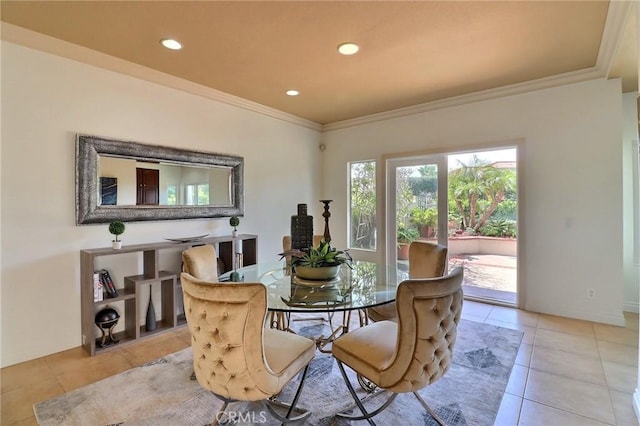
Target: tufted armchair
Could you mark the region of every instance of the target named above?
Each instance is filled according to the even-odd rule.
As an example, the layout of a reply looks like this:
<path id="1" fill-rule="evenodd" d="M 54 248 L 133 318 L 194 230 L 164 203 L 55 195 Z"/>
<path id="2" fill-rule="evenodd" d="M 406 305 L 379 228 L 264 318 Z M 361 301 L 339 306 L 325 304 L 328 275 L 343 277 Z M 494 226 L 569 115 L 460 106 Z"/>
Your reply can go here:
<path id="1" fill-rule="evenodd" d="M 448 250 L 446 246 L 420 241 L 413 241 L 409 248 L 409 277 L 412 279 L 441 277 L 447 272 L 447 256 Z M 372 321 L 393 320 L 397 320 L 396 303 L 391 303 L 367 309 L 367 315 Z"/>
<path id="2" fill-rule="evenodd" d="M 453 350 L 457 335 L 457 326 L 461 314 L 463 299 L 462 287 L 463 269 L 459 267 L 447 276 L 427 279 L 410 279 L 398 284 L 396 303 L 398 308 L 398 321 L 382 321 L 371 324 L 344 335 L 334 341 L 332 351 L 347 386 L 363 415 L 358 417 L 339 412 L 338 416 L 354 420 L 367 419 L 370 424 L 376 424 L 370 419 L 387 408 L 399 393 L 412 392 L 424 407 L 440 425 L 444 425 L 442 421 L 431 409 L 417 391 L 436 381 L 447 372 L 452 360 Z M 373 412 L 368 412 L 357 395 L 347 376 L 343 363 L 379 387 L 392 392 L 388 400 Z"/>
<path id="3" fill-rule="evenodd" d="M 298 417 L 290 417 L 302 390 L 309 364 L 315 353 L 315 343 L 310 339 L 286 332 L 263 327 L 267 307 L 265 286 L 260 283 L 244 283 L 228 284 L 209 282 L 197 279 L 186 273 L 182 273 L 181 278 L 187 322 L 192 338 L 193 364 L 196 377 L 200 385 L 211 392 L 224 402 L 211 424 L 217 424 L 230 402 L 241 401 L 264 401 L 267 408 L 279 421 L 288 422 L 302 419 L 311 414 L 308 410 Z M 286 384 L 304 369 L 296 394 L 291 405 L 285 405 L 288 409 L 286 416 L 279 415 L 266 400 L 280 393 Z"/>
<path id="4" fill-rule="evenodd" d="M 182 253 L 182 270 L 197 278 L 207 281 L 217 282 L 219 274 L 218 261 L 215 249 L 211 243 L 199 246 L 195 246 L 185 250 Z"/>

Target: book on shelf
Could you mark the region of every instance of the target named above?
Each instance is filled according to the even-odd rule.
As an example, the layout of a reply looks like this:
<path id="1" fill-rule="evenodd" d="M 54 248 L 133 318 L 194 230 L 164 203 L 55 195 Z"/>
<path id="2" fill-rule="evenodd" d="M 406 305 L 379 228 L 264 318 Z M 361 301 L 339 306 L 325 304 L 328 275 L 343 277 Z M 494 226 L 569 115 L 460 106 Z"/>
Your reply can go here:
<path id="1" fill-rule="evenodd" d="M 116 287 L 112 279 L 108 270 L 103 269 L 99 271 L 100 277 L 100 281 L 104 289 L 109 297 L 112 298 L 118 297 L 118 292 Z"/>
<path id="2" fill-rule="evenodd" d="M 98 302 L 103 300 L 103 287 L 100 278 L 100 272 L 96 272 L 93 274 L 94 302 Z"/>

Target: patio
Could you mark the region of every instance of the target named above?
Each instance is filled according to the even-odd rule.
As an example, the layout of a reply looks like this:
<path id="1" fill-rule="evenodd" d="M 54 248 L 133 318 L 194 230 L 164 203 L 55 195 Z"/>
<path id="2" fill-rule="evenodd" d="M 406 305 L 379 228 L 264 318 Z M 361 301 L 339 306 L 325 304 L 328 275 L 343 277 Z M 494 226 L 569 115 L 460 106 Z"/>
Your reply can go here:
<path id="1" fill-rule="evenodd" d="M 463 283 L 463 289 L 466 296 L 495 300 L 511 304 L 516 304 L 517 263 L 516 265 L 517 258 L 513 256 L 489 254 L 457 254 L 450 256 L 449 262 L 450 268 L 459 265 L 463 265 L 465 270 L 465 275 Z"/>

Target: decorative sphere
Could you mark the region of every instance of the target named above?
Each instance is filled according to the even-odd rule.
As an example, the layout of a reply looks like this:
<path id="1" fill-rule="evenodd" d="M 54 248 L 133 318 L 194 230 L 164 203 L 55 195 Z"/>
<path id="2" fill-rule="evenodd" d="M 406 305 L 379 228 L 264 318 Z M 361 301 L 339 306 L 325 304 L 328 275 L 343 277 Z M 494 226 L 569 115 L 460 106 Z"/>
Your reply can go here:
<path id="1" fill-rule="evenodd" d="M 98 312 L 95 316 L 95 323 L 98 327 L 102 328 L 107 329 L 111 327 L 117 323 L 120 317 L 119 313 L 115 309 L 109 308 L 104 308 Z"/>

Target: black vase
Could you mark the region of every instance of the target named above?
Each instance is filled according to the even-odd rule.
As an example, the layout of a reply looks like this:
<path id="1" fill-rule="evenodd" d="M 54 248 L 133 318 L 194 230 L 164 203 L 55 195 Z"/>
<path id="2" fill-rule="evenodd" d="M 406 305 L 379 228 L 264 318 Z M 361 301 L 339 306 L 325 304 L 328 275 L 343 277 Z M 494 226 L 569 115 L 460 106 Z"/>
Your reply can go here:
<path id="1" fill-rule="evenodd" d="M 293 215 L 291 218 L 291 249 L 300 249 L 305 250 L 313 246 L 313 217 L 307 214 L 307 204 L 298 204 L 297 208 L 298 210 L 298 215 Z"/>
<path id="2" fill-rule="evenodd" d="M 154 306 L 152 302 L 151 291 L 151 287 L 150 290 L 150 294 L 148 307 L 146 315 L 146 322 L 145 327 L 146 331 L 152 331 L 156 330 L 157 326 L 156 317 Z"/>

